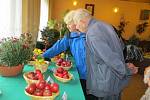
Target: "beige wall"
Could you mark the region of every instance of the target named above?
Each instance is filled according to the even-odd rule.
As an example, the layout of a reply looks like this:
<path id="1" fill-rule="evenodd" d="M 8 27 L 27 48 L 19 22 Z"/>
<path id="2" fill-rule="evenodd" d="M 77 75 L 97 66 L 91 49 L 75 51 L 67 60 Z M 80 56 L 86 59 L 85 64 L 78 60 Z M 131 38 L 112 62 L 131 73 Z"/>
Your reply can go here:
<path id="1" fill-rule="evenodd" d="M 23 34 L 25 32 L 29 32 L 33 34 L 33 40 L 36 41 L 38 32 L 39 30 L 40 13 L 40 0 L 23 0 L 22 5 L 23 3 L 22 12 L 23 10 L 22 19 L 22 30 Z"/>
<path id="2" fill-rule="evenodd" d="M 124 15 L 126 20 L 130 22 L 129 23 L 125 30 L 126 30 L 125 34 L 123 34 L 123 38 L 124 36 L 127 40 L 135 31 L 135 26 L 140 22 L 139 18 L 140 14 L 140 10 L 143 9 L 149 9 L 150 11 L 150 4 L 146 3 L 139 3 L 131 2 L 116 0 L 76 0 L 78 3 L 76 7 L 75 6 L 74 7 L 72 3 L 74 0 L 53 0 L 52 14 L 52 18 L 61 19 L 64 12 L 68 9 L 84 8 L 86 3 L 93 4 L 95 4 L 95 12 L 94 17 L 100 20 L 106 21 L 107 22 L 116 26 L 119 24 L 121 14 L 122 15 Z M 146 38 L 150 33 L 150 29 L 146 31 L 148 32 L 143 33 L 140 37 L 142 39 L 146 39 Z M 119 7 L 119 11 L 118 13 L 114 13 L 113 10 L 114 7 Z M 150 21 L 149 22 L 150 24 Z"/>

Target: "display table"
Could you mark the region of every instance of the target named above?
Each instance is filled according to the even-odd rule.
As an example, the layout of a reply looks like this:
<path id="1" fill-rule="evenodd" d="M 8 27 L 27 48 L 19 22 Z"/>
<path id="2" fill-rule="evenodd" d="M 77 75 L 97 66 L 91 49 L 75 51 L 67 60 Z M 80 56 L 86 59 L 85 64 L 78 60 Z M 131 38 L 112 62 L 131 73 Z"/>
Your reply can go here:
<path id="1" fill-rule="evenodd" d="M 24 68 L 23 73 L 21 74 L 15 77 L 1 77 L 0 75 L 0 89 L 2 92 L 2 94 L 0 94 L 0 100 L 30 100 L 30 99 L 26 94 L 25 96 L 24 90 L 27 84 L 24 79 L 23 76 L 24 71 L 25 72 L 27 72 L 33 70 L 33 67 L 26 65 Z M 60 89 L 60 93 L 58 97 L 57 96 L 55 100 L 63 100 L 61 99 L 64 92 L 64 90 L 67 94 L 68 98 L 68 100 L 85 100 L 85 99 L 80 82 L 78 73 L 75 67 L 74 67 L 68 71 L 73 74 L 74 78 L 74 79 L 67 83 L 62 83 L 58 81 L 53 77 L 52 72 L 51 72 L 48 70 L 54 67 L 55 67 L 54 63 L 52 63 L 49 67 L 47 72 L 45 73 L 44 74 L 46 79 L 49 75 L 54 79 L 54 82 L 58 83 L 60 88 L 58 89 Z"/>

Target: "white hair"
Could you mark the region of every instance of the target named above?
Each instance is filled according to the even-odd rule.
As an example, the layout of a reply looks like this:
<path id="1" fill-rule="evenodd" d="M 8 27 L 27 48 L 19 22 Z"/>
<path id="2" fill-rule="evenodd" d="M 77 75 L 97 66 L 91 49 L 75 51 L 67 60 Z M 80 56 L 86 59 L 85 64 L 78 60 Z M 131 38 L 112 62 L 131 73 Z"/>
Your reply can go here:
<path id="1" fill-rule="evenodd" d="M 80 22 L 81 19 L 88 17 L 92 17 L 89 11 L 85 9 L 81 8 L 79 9 L 77 9 L 74 15 L 73 19 L 76 25 L 78 22 Z"/>
<path id="2" fill-rule="evenodd" d="M 75 12 L 75 10 L 72 10 L 70 11 L 66 14 L 64 18 L 64 22 L 67 24 L 73 22 L 74 22 L 73 19 Z"/>

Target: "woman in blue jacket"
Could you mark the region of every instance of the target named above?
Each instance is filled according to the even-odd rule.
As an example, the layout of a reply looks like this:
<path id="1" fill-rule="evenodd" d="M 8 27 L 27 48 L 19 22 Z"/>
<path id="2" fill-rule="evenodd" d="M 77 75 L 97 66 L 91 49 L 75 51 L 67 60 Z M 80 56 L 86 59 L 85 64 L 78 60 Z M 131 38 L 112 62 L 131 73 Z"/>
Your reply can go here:
<path id="1" fill-rule="evenodd" d="M 71 33 L 70 32 L 69 36 L 65 35 L 62 39 L 57 41 L 53 46 L 46 51 L 44 52 L 43 57 L 46 58 L 51 58 L 67 50 L 67 49 L 71 49 L 70 50 L 75 60 L 75 64 L 79 74 L 80 78 L 80 81 L 86 98 L 86 66 L 85 53 L 86 55 L 85 50 L 85 35 L 86 34 L 77 32 L 76 27 L 76 26 L 73 21 L 72 19 L 73 17 L 74 11 L 70 11 L 65 17 L 64 20 L 67 25 L 68 28 Z"/>

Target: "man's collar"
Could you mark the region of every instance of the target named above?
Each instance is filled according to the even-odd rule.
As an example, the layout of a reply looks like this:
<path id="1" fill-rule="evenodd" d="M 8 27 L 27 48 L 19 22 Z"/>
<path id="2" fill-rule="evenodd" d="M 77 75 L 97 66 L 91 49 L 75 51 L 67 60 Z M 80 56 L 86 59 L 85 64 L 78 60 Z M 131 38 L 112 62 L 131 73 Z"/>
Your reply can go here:
<path id="1" fill-rule="evenodd" d="M 88 24 L 88 30 L 92 24 L 96 22 L 97 21 L 93 18 L 91 18 Z"/>

